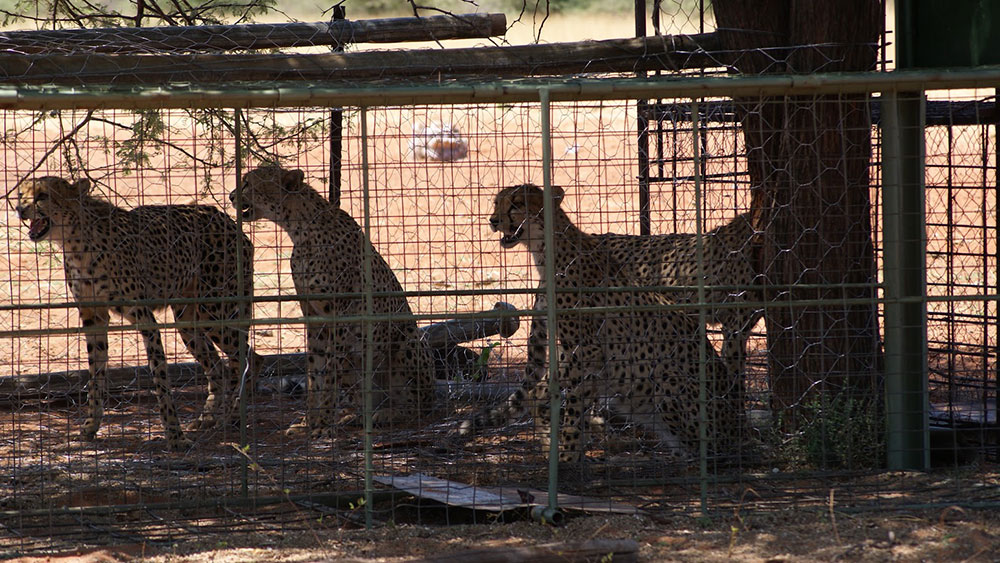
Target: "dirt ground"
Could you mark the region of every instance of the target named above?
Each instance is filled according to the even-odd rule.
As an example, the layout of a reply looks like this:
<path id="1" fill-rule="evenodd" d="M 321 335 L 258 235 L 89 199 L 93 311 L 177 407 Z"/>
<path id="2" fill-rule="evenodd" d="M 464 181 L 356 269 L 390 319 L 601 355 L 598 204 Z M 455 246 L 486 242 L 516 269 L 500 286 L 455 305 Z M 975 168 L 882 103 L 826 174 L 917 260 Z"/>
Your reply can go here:
<path id="1" fill-rule="evenodd" d="M 109 549 L 85 550 L 17 560 L 26 562 L 79 561 L 94 563 L 142 560 L 154 562 L 317 561 L 399 561 L 446 556 L 474 549 L 495 549 L 603 539 L 629 539 L 637 542 L 639 561 L 739 561 L 794 562 L 815 561 L 996 561 L 1000 554 L 1000 513 L 994 509 L 974 510 L 945 507 L 927 510 L 851 513 L 820 508 L 758 513 L 749 510 L 708 519 L 689 516 L 658 518 L 643 516 L 592 516 L 571 518 L 565 527 L 555 528 L 528 521 L 503 524 L 437 526 L 404 524 L 380 527 L 371 531 L 316 525 L 312 530 L 274 537 L 262 533 L 259 537 L 221 537 L 156 549 L 139 545 L 124 545 Z"/>

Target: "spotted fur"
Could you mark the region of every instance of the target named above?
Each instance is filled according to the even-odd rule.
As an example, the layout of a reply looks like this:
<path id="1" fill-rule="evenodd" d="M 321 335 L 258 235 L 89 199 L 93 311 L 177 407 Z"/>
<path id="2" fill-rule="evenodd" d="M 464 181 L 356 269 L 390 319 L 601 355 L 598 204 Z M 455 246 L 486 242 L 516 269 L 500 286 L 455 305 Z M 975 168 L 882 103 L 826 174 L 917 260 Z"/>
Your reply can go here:
<path id="1" fill-rule="evenodd" d="M 330 433 L 334 422 L 335 408 L 342 387 L 348 392 L 350 404 L 360 409 L 362 377 L 367 336 L 361 321 L 339 322 L 338 318 L 363 316 L 366 311 L 364 269 L 366 250 L 371 259 L 372 292 L 395 294 L 373 296 L 373 312 L 377 315 L 405 316 L 412 314 L 399 282 L 389 266 L 367 239 L 361 227 L 349 214 L 305 184 L 303 171 L 266 166 L 247 173 L 240 188 L 229 195 L 246 220 L 268 219 L 278 224 L 292 238 L 291 270 L 303 315 L 315 319 L 307 322 L 307 414 L 304 421 L 289 430 L 294 433 L 304 428 L 316 436 Z M 433 362 L 426 346 L 420 339 L 415 321 L 411 319 L 374 322 L 374 382 L 376 394 L 374 421 L 380 423 L 416 418 L 433 406 Z"/>
<path id="2" fill-rule="evenodd" d="M 749 213 L 744 213 L 725 224 L 703 234 L 685 233 L 645 236 L 613 234 L 598 235 L 598 239 L 608 247 L 612 259 L 621 265 L 621 274 L 640 286 L 678 286 L 686 289 L 669 291 L 668 298 L 679 303 L 698 303 L 697 287 L 700 278 L 706 286 L 715 287 L 704 294 L 704 302 L 711 304 L 704 310 L 706 323 L 719 326 L 723 335 L 721 355 L 731 373 L 746 374 L 746 343 L 751 330 L 761 317 L 762 309 L 751 304 L 762 298 L 755 286 L 755 272 L 751 256 L 751 244 L 755 239 Z M 698 316 L 698 311 L 692 311 L 691 315 Z"/>
<path id="3" fill-rule="evenodd" d="M 188 446 L 171 395 L 163 346 L 153 311 L 164 308 L 168 299 L 196 299 L 200 300 L 169 305 L 177 322 L 196 324 L 177 328 L 183 341 L 208 375 L 208 395 L 199 418 L 191 424 L 192 429 L 205 428 L 226 420 L 239 403 L 240 348 L 249 351 L 248 374 L 253 374 L 260 360 L 249 348 L 246 327 L 223 324 L 250 318 L 250 302 L 231 299 L 237 296 L 252 296 L 252 244 L 232 219 L 214 207 L 195 205 L 142 206 L 126 211 L 90 194 L 90 182 L 85 179 L 72 183 L 59 177 L 43 177 L 25 182 L 19 187 L 17 209 L 20 218 L 29 223 L 28 236 L 33 241 L 49 240 L 63 249 L 65 275 L 74 298 L 80 303 L 79 312 L 86 335 L 89 372 L 87 415 L 81 437 L 94 440 L 100 427 L 103 411 L 108 351 L 107 331 L 111 310 L 140 326 L 168 445 L 177 451 Z M 221 362 L 216 347 L 228 356 L 227 366 Z M 221 404 L 225 402 L 222 418 L 216 418 Z M 221 400 L 226 394 L 232 395 L 229 401 Z"/>
<path id="4" fill-rule="evenodd" d="M 742 427 L 742 388 L 706 338 L 694 316 L 666 307 L 675 303 L 658 292 L 606 291 L 612 287 L 633 285 L 627 264 L 622 262 L 604 236 L 586 234 L 577 228 L 560 208 L 563 191 L 555 187 L 553 216 L 556 326 L 558 342 L 558 381 L 564 397 L 560 429 L 560 461 L 581 460 L 587 440 L 584 423 L 586 413 L 607 399 L 616 411 L 645 428 L 675 455 L 683 457 L 694 452 L 699 439 L 699 372 L 704 367 L 709 401 L 709 439 L 715 442 L 739 432 Z M 536 297 L 535 309 L 542 313 L 547 307 L 544 287 L 546 256 L 543 215 L 544 194 L 538 187 L 527 184 L 500 190 L 490 222 L 492 229 L 502 234 L 500 242 L 505 249 L 523 245 L 531 251 L 542 282 Z M 530 329 L 528 370 L 522 386 L 499 408 L 482 411 L 463 424 L 464 434 L 522 412 L 530 402 L 536 425 L 547 436 L 549 394 L 546 367 L 548 332 L 543 316 L 536 316 Z"/>

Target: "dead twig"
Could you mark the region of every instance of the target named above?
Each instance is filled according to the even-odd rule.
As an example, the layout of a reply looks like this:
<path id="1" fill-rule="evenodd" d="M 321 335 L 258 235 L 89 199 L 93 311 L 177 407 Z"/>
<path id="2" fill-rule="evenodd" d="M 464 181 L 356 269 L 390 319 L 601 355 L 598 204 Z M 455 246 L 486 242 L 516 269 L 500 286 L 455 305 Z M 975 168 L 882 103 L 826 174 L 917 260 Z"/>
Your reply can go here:
<path id="1" fill-rule="evenodd" d="M 8 190 L 5 195 L 9 202 L 10 195 L 20 188 L 20 186 L 39 169 L 52 154 L 58 150 L 81 130 L 91 119 L 95 110 L 90 109 L 85 116 L 74 128 L 64 135 L 49 149 L 42 156 L 31 169 L 18 180 L 13 187 Z"/>

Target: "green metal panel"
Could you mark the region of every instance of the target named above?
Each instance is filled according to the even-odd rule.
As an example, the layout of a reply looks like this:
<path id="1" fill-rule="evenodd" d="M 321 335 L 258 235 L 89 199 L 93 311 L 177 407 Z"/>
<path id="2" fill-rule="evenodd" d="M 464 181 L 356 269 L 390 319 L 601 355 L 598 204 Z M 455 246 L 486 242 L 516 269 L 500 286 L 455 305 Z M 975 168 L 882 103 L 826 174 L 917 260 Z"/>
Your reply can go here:
<path id="1" fill-rule="evenodd" d="M 896 0 L 897 68 L 935 68 L 1000 64 L 1000 0 Z"/>
<path id="2" fill-rule="evenodd" d="M 924 97 L 922 92 L 885 92 L 882 97 L 883 169 L 883 209 L 885 309 L 884 325 L 886 417 L 888 468 L 921 470 L 929 468 L 927 349 L 925 260 L 926 235 L 924 225 Z"/>

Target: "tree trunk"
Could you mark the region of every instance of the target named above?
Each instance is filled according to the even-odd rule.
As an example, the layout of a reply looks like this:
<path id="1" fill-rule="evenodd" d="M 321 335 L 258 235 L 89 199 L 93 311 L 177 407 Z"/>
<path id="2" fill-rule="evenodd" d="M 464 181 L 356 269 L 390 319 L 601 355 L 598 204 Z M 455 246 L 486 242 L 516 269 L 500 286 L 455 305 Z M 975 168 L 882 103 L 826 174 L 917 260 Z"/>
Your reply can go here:
<path id="1" fill-rule="evenodd" d="M 826 95 L 822 96 L 772 97 L 737 100 L 745 137 L 754 225 L 760 234 L 758 264 L 769 298 L 765 313 L 773 408 L 789 430 L 797 425 L 801 407 L 820 397 L 849 391 L 851 397 L 877 398 L 880 392 L 882 359 L 875 297 L 876 267 L 872 240 L 869 177 L 871 154 L 871 124 L 866 95 Z M 802 73 L 873 70 L 884 16 L 878 0 L 810 1 L 782 0 L 717 0 L 713 5 L 723 45 L 735 53 L 735 70 L 741 73 Z"/>

